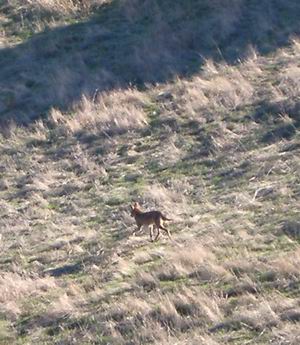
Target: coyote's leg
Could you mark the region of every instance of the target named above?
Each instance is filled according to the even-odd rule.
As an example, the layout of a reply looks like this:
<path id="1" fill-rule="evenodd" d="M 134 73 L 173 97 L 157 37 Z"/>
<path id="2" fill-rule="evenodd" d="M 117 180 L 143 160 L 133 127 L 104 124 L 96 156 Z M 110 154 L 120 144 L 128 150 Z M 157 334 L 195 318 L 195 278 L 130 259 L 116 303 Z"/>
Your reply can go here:
<path id="1" fill-rule="evenodd" d="M 153 242 L 153 230 L 154 226 L 152 225 L 149 226 L 150 232 L 150 241 Z"/>
<path id="2" fill-rule="evenodd" d="M 169 230 L 163 226 L 161 225 L 160 224 L 160 229 L 161 229 L 167 232 L 169 238 L 171 239 L 171 235 Z"/>
<path id="3" fill-rule="evenodd" d="M 137 227 L 139 227 L 137 229 L 133 231 L 132 235 L 135 236 L 137 235 L 135 234 L 141 232 L 142 225 L 138 225 Z"/>
<path id="4" fill-rule="evenodd" d="M 160 231 L 159 226 L 156 226 L 157 230 L 157 234 L 154 240 L 157 241 L 159 237 L 160 233 Z"/>

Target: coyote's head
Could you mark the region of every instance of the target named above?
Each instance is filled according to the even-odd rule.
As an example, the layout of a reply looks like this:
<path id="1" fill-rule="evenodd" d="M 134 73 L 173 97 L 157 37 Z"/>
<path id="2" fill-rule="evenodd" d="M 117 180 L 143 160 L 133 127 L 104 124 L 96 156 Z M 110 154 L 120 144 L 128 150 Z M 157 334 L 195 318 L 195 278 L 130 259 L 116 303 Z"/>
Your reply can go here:
<path id="1" fill-rule="evenodd" d="M 138 209 L 139 211 L 140 207 L 138 203 L 139 202 L 136 202 L 132 205 L 130 205 L 131 212 L 131 216 L 132 216 L 134 217 Z"/>

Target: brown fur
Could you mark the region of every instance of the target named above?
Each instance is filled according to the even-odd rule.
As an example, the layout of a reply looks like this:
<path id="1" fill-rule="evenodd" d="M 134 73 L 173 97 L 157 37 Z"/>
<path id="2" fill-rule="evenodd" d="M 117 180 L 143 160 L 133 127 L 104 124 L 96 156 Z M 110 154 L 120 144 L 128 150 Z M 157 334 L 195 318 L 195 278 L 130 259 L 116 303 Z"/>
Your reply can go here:
<path id="1" fill-rule="evenodd" d="M 157 240 L 160 234 L 160 229 L 166 231 L 170 239 L 171 235 L 168 229 L 164 226 L 163 221 L 168 221 L 172 220 L 168 218 L 163 215 L 160 211 L 156 211 L 142 212 L 138 203 L 134 203 L 134 205 L 131 205 L 131 214 L 135 219 L 138 229 L 133 232 L 133 234 L 136 234 L 136 232 L 141 230 L 142 226 L 146 225 L 150 227 L 150 238 L 152 242 L 153 240 L 153 227 L 155 226 L 157 230 L 157 234 L 154 240 Z"/>

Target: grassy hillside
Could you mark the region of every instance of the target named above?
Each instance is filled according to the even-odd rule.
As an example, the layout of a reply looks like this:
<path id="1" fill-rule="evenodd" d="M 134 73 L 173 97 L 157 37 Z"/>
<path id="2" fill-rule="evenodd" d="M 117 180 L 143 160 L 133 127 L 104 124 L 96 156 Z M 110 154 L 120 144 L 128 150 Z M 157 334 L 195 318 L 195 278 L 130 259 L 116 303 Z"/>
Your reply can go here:
<path id="1" fill-rule="evenodd" d="M 300 338 L 300 211 L 300 107 L 300 42 L 297 37 L 298 2 L 294 1 L 242 1 L 199 1 L 157 2 L 151 7 L 149 1 L 6 1 L 0 2 L 3 33 L 0 55 L 1 67 L 0 203 L 0 344 L 231 344 L 299 344 Z M 129 204 L 138 200 L 145 210 L 160 209 L 174 221 L 168 225 L 174 239 L 162 235 L 157 242 L 150 242 L 148 230 L 137 236 L 132 236 L 135 225 L 129 213 Z"/>
<path id="2" fill-rule="evenodd" d="M 299 22 L 300 4 L 298 0 L 266 0 L 237 0 L 233 1 L 215 0 L 181 0 L 176 2 L 169 0 L 158 1 L 148 0 L 96 1 L 72 0 L 5 0 L 0 3 L 0 28 L 3 48 L 0 52 L 0 120 L 5 122 L 9 118 L 24 124 L 46 115 L 53 105 L 67 110 L 73 103 L 77 103 L 83 94 L 92 97 L 94 93 L 132 85 L 142 89 L 146 84 L 173 80 L 177 76 L 189 76 L 198 72 L 206 59 L 225 60 L 231 63 L 247 56 L 253 47 L 259 52 L 265 54 L 288 44 L 291 35 L 299 32 Z"/>

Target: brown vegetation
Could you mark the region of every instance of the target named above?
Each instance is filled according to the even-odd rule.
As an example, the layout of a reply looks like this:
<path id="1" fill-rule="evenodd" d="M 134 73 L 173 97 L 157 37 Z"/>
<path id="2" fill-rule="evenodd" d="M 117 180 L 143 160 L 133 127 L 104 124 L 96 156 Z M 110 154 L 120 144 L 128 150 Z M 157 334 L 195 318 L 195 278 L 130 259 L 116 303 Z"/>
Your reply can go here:
<path id="1" fill-rule="evenodd" d="M 0 342 L 22 344 L 208 344 L 299 344 L 299 280 L 299 173 L 300 169 L 299 140 L 299 42 L 295 36 L 286 47 L 265 54 L 251 47 L 237 64 L 208 58 L 199 70 L 151 85 L 122 85 L 90 93 L 81 93 L 67 109 L 51 102 L 49 115 L 23 126 L 10 121 L 0 130 Z M 137 200 L 147 209 L 159 209 L 162 213 L 172 217 L 172 241 L 163 236 L 159 242 L 149 243 L 148 236 L 130 236 L 135 226 L 127 207 L 133 200 Z M 66 18 L 80 20 L 86 16 L 80 9 L 86 2 L 74 1 L 53 1 L 23 2 L 6 0 L 6 20 L 14 4 L 60 13 L 59 18 L 53 16 L 54 26 Z M 210 6 L 215 6 L 226 37 L 237 26 L 233 13 L 242 11 L 243 1 L 235 1 L 231 13 L 226 2 L 213 1 Z M 133 22 L 138 21 L 142 8 L 149 9 L 150 1 L 123 1 L 127 17 Z M 172 19 L 183 21 L 182 10 L 189 11 L 192 1 L 175 5 Z M 20 81 L 17 100 L 5 96 L 6 106 L 23 99 L 23 88 Z M 158 3 L 153 8 L 156 23 L 165 24 Z M 60 69 L 60 82 L 74 76 L 69 70 L 64 74 Z M 67 84 L 62 83 L 56 91 L 64 99 Z M 134 63 L 140 59 L 139 72 L 144 76 L 143 59 L 137 54 Z M 44 105 L 50 100 L 39 95 L 37 102 Z M 138 25 L 147 26 L 145 17 Z M 159 30 L 149 35 L 155 38 Z M 110 78 L 101 74 L 106 81 Z"/>

